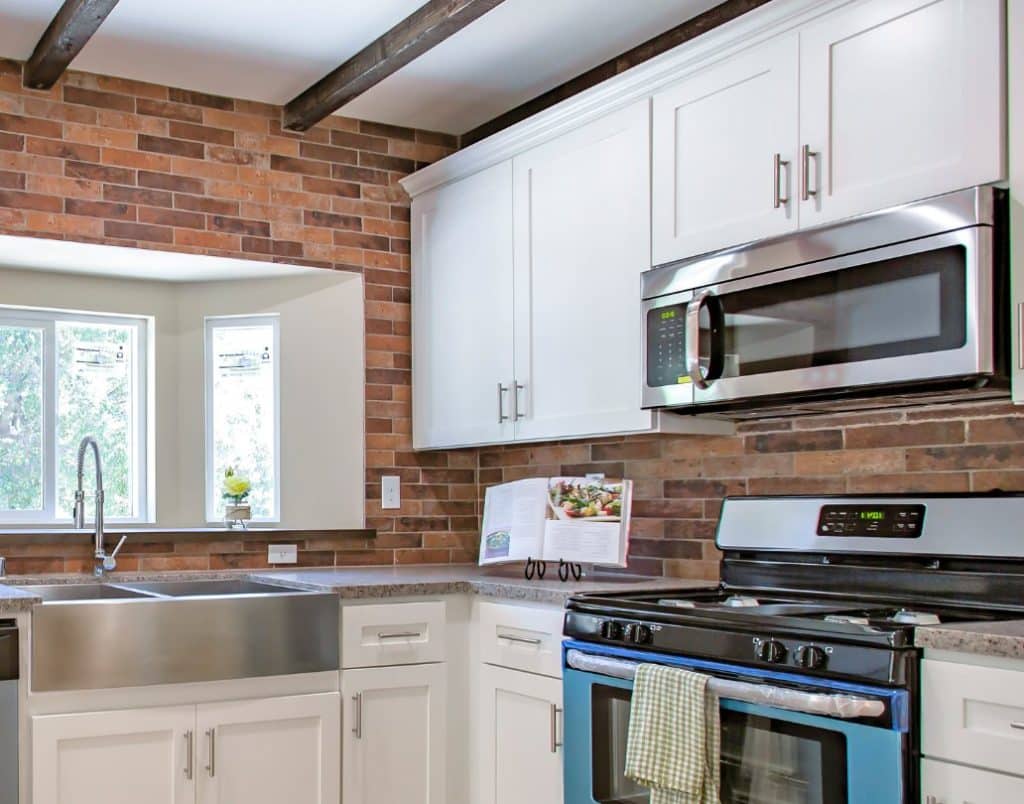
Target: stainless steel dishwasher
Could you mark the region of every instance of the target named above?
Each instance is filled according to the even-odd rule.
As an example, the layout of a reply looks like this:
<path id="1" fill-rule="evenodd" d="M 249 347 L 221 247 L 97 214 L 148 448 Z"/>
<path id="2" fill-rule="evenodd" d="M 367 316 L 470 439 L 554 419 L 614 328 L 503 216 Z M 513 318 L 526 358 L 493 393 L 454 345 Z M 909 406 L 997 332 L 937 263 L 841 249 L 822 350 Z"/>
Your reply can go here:
<path id="1" fill-rule="evenodd" d="M 18 804 L 19 780 L 19 737 L 18 694 L 19 660 L 18 631 L 14 626 L 13 621 L 0 620 L 0 804 Z"/>

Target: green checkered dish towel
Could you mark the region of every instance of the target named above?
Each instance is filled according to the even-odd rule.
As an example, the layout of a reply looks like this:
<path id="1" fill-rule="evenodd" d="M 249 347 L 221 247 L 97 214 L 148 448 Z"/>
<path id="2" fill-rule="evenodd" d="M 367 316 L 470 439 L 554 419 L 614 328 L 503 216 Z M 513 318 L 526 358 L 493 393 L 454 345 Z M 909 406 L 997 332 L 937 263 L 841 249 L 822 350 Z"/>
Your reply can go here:
<path id="1" fill-rule="evenodd" d="M 719 804 L 720 744 L 720 723 L 718 698 L 707 689 L 709 676 L 662 665 L 642 664 L 637 667 L 632 698 L 625 769 L 625 775 L 652 790 L 651 804 Z"/>

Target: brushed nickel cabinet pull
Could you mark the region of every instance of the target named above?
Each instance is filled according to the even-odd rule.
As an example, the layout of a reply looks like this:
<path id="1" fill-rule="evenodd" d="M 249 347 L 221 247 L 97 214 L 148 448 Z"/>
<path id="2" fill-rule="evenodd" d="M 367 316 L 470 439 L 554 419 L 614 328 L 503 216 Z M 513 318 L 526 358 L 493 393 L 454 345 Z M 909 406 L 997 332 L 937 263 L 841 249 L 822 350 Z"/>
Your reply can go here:
<path id="1" fill-rule="evenodd" d="M 811 151 L 809 145 L 804 144 L 802 148 L 802 200 L 807 201 L 812 196 L 817 196 L 818 192 L 817 187 L 811 190 L 810 169 L 812 158 L 816 160 L 819 155 L 817 151 Z"/>
<path id="2" fill-rule="evenodd" d="M 939 804 L 938 798 L 930 795 L 926 797 L 926 804 Z"/>
<path id="3" fill-rule="evenodd" d="M 498 391 L 498 422 L 501 424 L 508 420 L 509 416 L 504 413 L 504 394 L 508 392 L 509 388 L 498 381 L 497 387 Z"/>
<path id="4" fill-rule="evenodd" d="M 789 198 L 787 193 L 786 197 L 782 195 L 782 170 L 785 166 L 787 170 L 787 179 L 790 162 L 782 159 L 780 153 L 775 153 L 773 159 L 774 191 L 774 208 L 779 209 L 780 207 L 789 203 Z"/>
<path id="5" fill-rule="evenodd" d="M 208 739 L 208 755 L 209 759 L 206 768 L 208 774 L 211 778 L 215 776 L 216 770 L 216 733 L 215 729 L 209 729 L 205 732 Z"/>
<path id="6" fill-rule="evenodd" d="M 551 753 L 556 753 L 562 744 L 558 739 L 558 717 L 562 710 L 553 702 L 550 706 L 550 724 L 551 728 L 550 739 L 550 749 Z"/>
<path id="7" fill-rule="evenodd" d="M 1024 371 L 1024 302 L 1020 302 L 1017 306 L 1016 326 L 1017 342 L 1017 368 Z"/>
<path id="8" fill-rule="evenodd" d="M 362 739 L 362 692 L 352 696 L 353 706 L 354 725 L 352 731 L 356 739 Z"/>
<path id="9" fill-rule="evenodd" d="M 378 632 L 377 636 L 379 640 L 398 639 L 403 639 L 418 638 L 422 636 L 421 632 L 396 632 L 392 633 L 382 632 Z"/>
<path id="10" fill-rule="evenodd" d="M 538 638 L 529 638 L 506 634 L 498 634 L 498 638 L 512 642 L 537 646 L 542 644 L 542 639 Z"/>
<path id="11" fill-rule="evenodd" d="M 1011 721 L 1009 724 L 1011 728 L 1018 730 L 1024 730 L 1024 722 L 1018 721 Z"/>
<path id="12" fill-rule="evenodd" d="M 186 763 L 184 771 L 185 778 L 190 781 L 194 778 L 194 733 L 191 729 L 185 732 L 184 737 L 186 744 Z"/>
<path id="13" fill-rule="evenodd" d="M 524 386 L 517 381 L 513 381 L 513 401 L 512 414 L 513 421 L 518 421 L 526 417 L 526 414 L 520 411 L 520 391 L 524 390 Z"/>

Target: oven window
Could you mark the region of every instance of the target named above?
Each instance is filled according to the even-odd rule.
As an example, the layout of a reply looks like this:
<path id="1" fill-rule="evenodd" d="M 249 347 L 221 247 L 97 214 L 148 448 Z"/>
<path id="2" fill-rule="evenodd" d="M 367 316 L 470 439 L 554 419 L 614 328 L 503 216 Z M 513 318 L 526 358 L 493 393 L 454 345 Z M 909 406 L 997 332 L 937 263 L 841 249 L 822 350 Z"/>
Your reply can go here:
<path id="1" fill-rule="evenodd" d="M 845 736 L 841 733 L 722 708 L 721 713 L 722 737 L 721 798 L 722 804 L 847 804 L 847 749 Z M 592 688 L 592 739 L 591 776 L 593 799 L 600 804 L 648 804 L 651 792 L 625 776 L 631 690 L 595 684 Z"/>
<path id="2" fill-rule="evenodd" d="M 845 804 L 847 797 L 846 740 L 843 734 L 779 720 L 722 709 L 722 801 L 731 804 Z"/>
<path id="3" fill-rule="evenodd" d="M 966 249 L 957 245 L 730 293 L 723 292 L 714 300 L 724 318 L 724 363 L 721 377 L 737 377 L 957 349 L 967 341 L 966 300 Z M 710 315 L 706 309 L 702 311 L 702 356 L 711 348 Z"/>

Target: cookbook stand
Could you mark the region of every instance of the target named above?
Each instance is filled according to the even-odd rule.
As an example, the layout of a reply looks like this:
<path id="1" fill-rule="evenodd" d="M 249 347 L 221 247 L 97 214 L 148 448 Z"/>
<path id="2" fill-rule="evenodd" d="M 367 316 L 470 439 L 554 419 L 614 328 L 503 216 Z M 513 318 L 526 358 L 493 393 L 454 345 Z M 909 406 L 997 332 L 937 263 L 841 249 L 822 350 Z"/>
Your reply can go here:
<path id="1" fill-rule="evenodd" d="M 559 559 L 558 570 L 558 577 L 561 582 L 568 582 L 571 577 L 575 581 L 580 581 L 584 574 L 583 564 L 573 562 L 567 562 L 563 559 Z M 547 561 L 528 557 L 524 569 L 524 575 L 527 580 L 533 580 L 536 576 L 537 580 L 543 580 L 547 571 Z"/>

